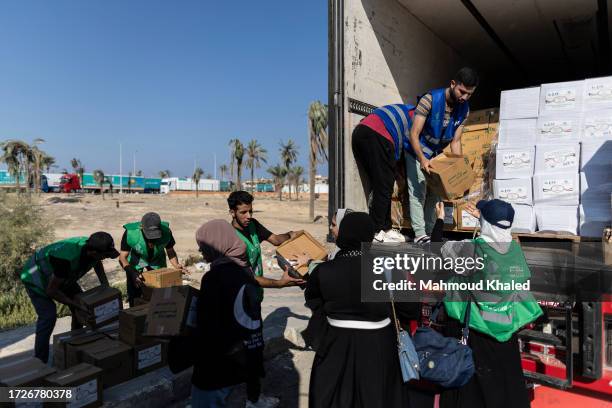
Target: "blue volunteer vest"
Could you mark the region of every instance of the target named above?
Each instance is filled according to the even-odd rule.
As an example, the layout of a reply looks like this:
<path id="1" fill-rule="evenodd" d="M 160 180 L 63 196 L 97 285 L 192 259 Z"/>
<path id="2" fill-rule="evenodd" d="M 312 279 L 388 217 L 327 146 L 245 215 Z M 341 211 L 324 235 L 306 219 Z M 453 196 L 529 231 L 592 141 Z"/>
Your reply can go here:
<path id="1" fill-rule="evenodd" d="M 395 155 L 395 159 L 399 160 L 402 148 L 406 149 L 409 145 L 409 134 L 412 123 L 411 115 L 410 111 L 414 110 L 414 106 L 403 104 L 395 104 L 391 105 L 386 105 L 376 109 L 371 113 L 381 118 L 387 131 L 390 133 L 394 141 Z"/>
<path id="2" fill-rule="evenodd" d="M 452 140 L 456 130 L 464 120 L 469 110 L 469 104 L 466 102 L 456 105 L 452 112 L 448 125 L 443 133 L 443 128 L 445 109 L 445 88 L 439 88 L 429 92 L 432 96 L 432 104 L 430 113 L 427 117 L 422 131 L 419 137 L 420 145 L 424 155 L 428 160 L 440 153 Z M 416 156 L 412 147 L 409 143 L 406 149 L 411 155 Z M 423 95 L 417 97 L 417 104 L 420 99 Z"/>

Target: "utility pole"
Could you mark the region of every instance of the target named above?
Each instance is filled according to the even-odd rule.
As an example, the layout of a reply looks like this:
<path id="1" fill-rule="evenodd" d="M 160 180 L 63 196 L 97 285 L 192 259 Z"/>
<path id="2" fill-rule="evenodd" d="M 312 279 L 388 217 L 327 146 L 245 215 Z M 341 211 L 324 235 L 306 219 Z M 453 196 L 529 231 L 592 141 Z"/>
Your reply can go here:
<path id="1" fill-rule="evenodd" d="M 216 181 L 217 177 L 217 168 L 216 153 L 214 153 L 214 178 Z"/>
<path id="2" fill-rule="evenodd" d="M 120 194 L 124 193 L 123 192 L 122 173 L 122 144 L 120 141 L 119 145 L 120 149 L 119 166 L 119 178 L 120 190 Z"/>
<path id="3" fill-rule="evenodd" d="M 137 149 L 133 154 L 133 176 L 136 177 L 136 157 Z"/>

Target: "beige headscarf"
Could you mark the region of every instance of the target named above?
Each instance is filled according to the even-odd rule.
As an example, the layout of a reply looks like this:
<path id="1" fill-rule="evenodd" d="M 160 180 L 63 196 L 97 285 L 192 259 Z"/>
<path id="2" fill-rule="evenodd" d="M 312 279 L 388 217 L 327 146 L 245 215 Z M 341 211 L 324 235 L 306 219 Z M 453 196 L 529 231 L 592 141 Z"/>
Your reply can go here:
<path id="1" fill-rule="evenodd" d="M 203 224 L 196 232 L 196 241 L 201 251 L 204 255 L 207 261 L 211 262 L 211 266 L 221 263 L 231 261 L 243 267 L 247 267 L 248 263 L 245 243 L 238 237 L 234 228 L 227 221 L 220 219 L 216 219 Z"/>

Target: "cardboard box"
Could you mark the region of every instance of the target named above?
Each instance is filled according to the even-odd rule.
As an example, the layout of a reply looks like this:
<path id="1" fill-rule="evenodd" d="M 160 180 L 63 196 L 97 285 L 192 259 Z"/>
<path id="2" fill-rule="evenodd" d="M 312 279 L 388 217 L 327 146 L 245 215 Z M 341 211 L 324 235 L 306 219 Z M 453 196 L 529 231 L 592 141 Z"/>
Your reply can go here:
<path id="1" fill-rule="evenodd" d="M 134 306 L 149 305 L 150 295 L 148 300 L 143 297 L 140 297 L 134 298 Z M 152 288 L 151 290 L 151 295 L 152 293 Z"/>
<path id="2" fill-rule="evenodd" d="M 56 372 L 56 369 L 48 366 L 38 359 L 30 356 L 21 356 L 11 359 L 7 359 L 0 363 L 0 386 L 11 387 L 34 387 L 44 385 L 44 378 Z"/>
<path id="3" fill-rule="evenodd" d="M 168 342 L 163 340 L 155 340 L 145 344 L 138 345 L 133 348 L 134 362 L 134 366 L 133 370 L 136 376 L 138 376 L 164 366 L 167 364 L 167 348 Z"/>
<path id="4" fill-rule="evenodd" d="M 532 182 L 531 178 L 523 178 L 519 179 L 513 179 L 493 180 L 493 197 L 505 201 L 515 204 L 527 204 L 531 205 L 533 203 L 532 188 Z"/>
<path id="5" fill-rule="evenodd" d="M 578 230 L 578 206 L 562 206 L 540 205 L 536 204 L 534 207 L 536 216 L 538 231 L 556 233 L 562 233 L 576 235 Z"/>
<path id="6" fill-rule="evenodd" d="M 133 370 L 132 349 L 127 345 L 119 341 L 106 338 L 90 344 L 83 348 L 82 353 L 82 361 L 103 369 L 102 381 L 103 388 L 107 388 L 127 381 L 133 377 Z"/>
<path id="7" fill-rule="evenodd" d="M 495 173 L 495 179 L 501 179 L 524 178 L 533 176 L 535 156 L 535 146 L 526 146 L 521 148 L 498 148 L 496 152 Z"/>
<path id="8" fill-rule="evenodd" d="M 465 126 L 477 125 L 478 124 L 487 124 L 497 122 L 499 121 L 499 108 L 496 107 L 492 108 L 470 111 L 469 116 L 465 122 Z"/>
<path id="9" fill-rule="evenodd" d="M 81 293 L 75 296 L 75 301 L 88 308 L 88 315 L 86 316 L 80 312 L 77 313 L 79 319 L 90 327 L 95 328 L 103 326 L 118 319 L 119 312 L 122 308 L 122 300 L 121 293 L 118 289 L 110 287 L 103 287 L 101 286 Z"/>
<path id="10" fill-rule="evenodd" d="M 579 232 L 581 236 L 598 238 L 602 236 L 604 230 L 612 224 L 612 211 L 609 203 L 602 205 L 598 203 L 584 203 L 579 206 L 580 228 Z"/>
<path id="11" fill-rule="evenodd" d="M 605 110 L 588 111 L 583 113 L 580 132 L 581 139 L 582 141 L 592 143 L 598 141 L 612 140 L 612 109 L 603 109 Z"/>
<path id="12" fill-rule="evenodd" d="M 457 218 L 459 222 L 458 229 L 470 231 L 480 227 L 479 221 L 480 220 L 468 213 L 465 209 L 466 203 L 461 203 L 457 208 Z"/>
<path id="13" fill-rule="evenodd" d="M 466 157 L 448 153 L 444 153 L 437 156 L 430 161 L 431 168 L 430 174 L 426 176 L 428 180 L 428 187 L 439 195 L 442 199 L 447 200 L 463 197 L 473 183 L 475 178 L 474 173 Z"/>
<path id="14" fill-rule="evenodd" d="M 74 407 L 89 408 L 98 407 L 102 405 L 102 377 L 103 371 L 98 367 L 85 363 L 80 364 L 47 377 L 46 380 L 47 386 L 54 387 L 71 388 L 73 395 L 72 400 L 68 403 L 45 403 L 46 408 Z"/>
<path id="15" fill-rule="evenodd" d="M 153 293 L 149 306 L 147 317 L 147 328 L 145 334 L 147 336 L 159 337 L 183 335 L 196 325 L 197 297 L 199 291 L 189 286 L 182 286 L 166 288 L 154 289 Z"/>
<path id="16" fill-rule="evenodd" d="M 565 111 L 578 112 L 582 111 L 583 107 L 584 87 L 584 81 L 574 81 L 570 82 L 565 82 L 541 84 L 540 91 L 539 116 L 545 116 Z"/>
<path id="17" fill-rule="evenodd" d="M 314 260 L 324 260 L 327 256 L 326 248 L 307 232 L 305 231 L 299 231 L 294 239 L 286 241 L 277 248 L 276 253 L 277 260 L 282 270 L 286 266 L 288 266 L 290 274 L 295 277 L 306 277 L 308 270 L 308 266 L 302 266 L 297 269 L 293 268 L 290 264 L 289 259 L 292 259 L 296 255 L 306 253 L 308 257 Z"/>
<path id="18" fill-rule="evenodd" d="M 535 170 L 533 174 L 545 174 L 571 172 L 579 172 L 580 145 L 578 143 L 568 144 L 558 144 L 542 144 L 536 146 Z"/>
<path id="19" fill-rule="evenodd" d="M 86 335 L 77 337 L 73 339 L 66 341 L 65 346 L 66 351 L 65 358 L 65 365 L 67 369 L 83 362 L 83 351 L 92 344 L 105 339 L 109 339 L 110 338 L 101 333 L 91 333 Z"/>
<path id="20" fill-rule="evenodd" d="M 90 336 L 93 334 L 103 334 L 107 336 L 112 336 L 118 332 L 119 328 L 118 322 L 114 322 L 110 324 L 97 329 L 84 328 L 58 334 L 53 336 L 53 366 L 59 369 L 63 369 L 67 368 L 66 359 L 68 344 L 77 338 Z"/>
<path id="21" fill-rule="evenodd" d="M 183 285 L 182 276 L 182 271 L 177 269 L 169 268 L 162 268 L 157 270 L 145 271 L 142 273 L 146 286 L 154 288 L 162 288 L 166 287 L 179 286 Z"/>
<path id="22" fill-rule="evenodd" d="M 612 173 L 605 173 L 590 171 L 592 172 L 580 172 L 580 201 L 583 203 L 588 202 L 593 203 L 598 202 L 602 206 L 610 207 L 610 196 L 612 193 Z"/>
<path id="23" fill-rule="evenodd" d="M 593 142 L 581 142 L 581 171 L 585 172 L 589 171 L 602 172 L 612 172 L 612 160 L 610 159 L 612 156 L 612 140 L 607 141 Z"/>
<path id="24" fill-rule="evenodd" d="M 529 205 L 521 204 L 512 204 L 513 209 L 515 210 L 515 214 L 513 223 L 511 228 L 511 232 L 516 233 L 532 233 L 536 231 L 537 224 L 535 212 L 533 206 Z"/>
<path id="25" fill-rule="evenodd" d="M 149 307 L 148 303 L 143 305 L 137 306 L 127 309 L 121 310 L 119 317 L 119 339 L 123 342 L 129 345 L 134 346 L 150 341 L 151 340 L 143 336 L 147 327 L 146 321 L 148 313 Z"/>
<path id="26" fill-rule="evenodd" d="M 540 100 L 540 87 L 534 87 L 530 88 L 527 88 L 502 91 L 500 97 L 500 119 L 510 119 L 533 118 L 538 117 Z"/>
<path id="27" fill-rule="evenodd" d="M 541 204 L 557 206 L 578 206 L 579 202 L 579 178 L 578 173 L 562 173 L 558 174 L 547 174 L 537 175 L 533 177 L 533 200 L 535 204 Z"/>
<path id="28" fill-rule="evenodd" d="M 501 148 L 506 148 L 521 147 L 535 145 L 536 139 L 536 119 L 514 119 L 512 120 L 501 120 L 500 125 L 498 139 L 498 146 Z"/>
<path id="29" fill-rule="evenodd" d="M 541 117 L 537 120 L 535 132 L 536 137 L 535 144 L 548 143 L 575 143 L 580 141 L 582 119 L 579 114 L 565 113 L 561 114 Z"/>
<path id="30" fill-rule="evenodd" d="M 605 77 L 593 78 L 585 80 L 584 89 L 584 110 L 587 111 L 608 108 L 612 108 L 612 76 Z"/>

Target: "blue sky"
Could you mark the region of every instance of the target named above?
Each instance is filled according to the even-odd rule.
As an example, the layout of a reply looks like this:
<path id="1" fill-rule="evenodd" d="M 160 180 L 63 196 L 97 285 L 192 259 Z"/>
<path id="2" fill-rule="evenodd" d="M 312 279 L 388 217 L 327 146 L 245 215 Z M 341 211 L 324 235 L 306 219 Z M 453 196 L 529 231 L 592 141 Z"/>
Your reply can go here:
<path id="1" fill-rule="evenodd" d="M 132 168 L 132 158 L 135 151 L 137 168 L 150 176 L 167 167 L 177 176 L 191 175 L 195 160 L 207 172 L 213 173 L 213 155 L 217 155 L 217 167 L 229 159 L 228 140 L 236 137 L 246 142 L 255 137 L 269 150 L 269 165 L 278 163 L 279 141 L 293 138 L 300 148 L 299 163 L 307 169 L 307 105 L 314 100 L 327 101 L 327 1 L 253 1 L 53 0 L 5 0 L 0 3 L 0 140 L 44 138 L 42 148 L 57 158 L 59 169 L 68 168 L 71 157 L 80 158 L 88 172 L 101 167 L 107 174 L 119 171 L 119 141 L 123 146 L 124 173 Z"/>

